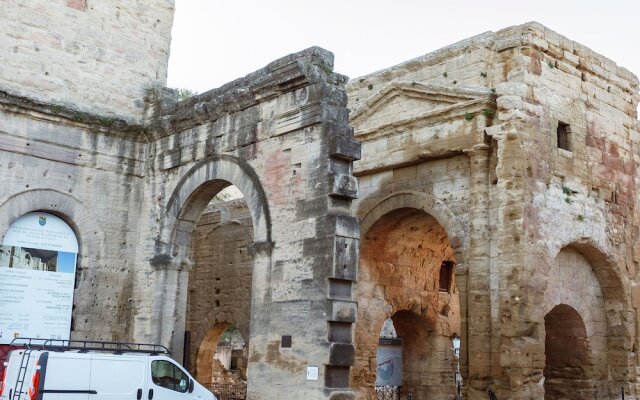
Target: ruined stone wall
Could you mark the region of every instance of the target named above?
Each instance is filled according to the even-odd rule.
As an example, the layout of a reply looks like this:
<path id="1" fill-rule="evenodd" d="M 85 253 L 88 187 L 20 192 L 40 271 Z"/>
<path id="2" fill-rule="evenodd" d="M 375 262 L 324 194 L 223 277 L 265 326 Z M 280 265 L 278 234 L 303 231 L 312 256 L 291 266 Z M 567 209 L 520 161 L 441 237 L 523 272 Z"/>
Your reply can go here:
<path id="1" fill-rule="evenodd" d="M 1 96 L 0 101 L 0 179 L 3 183 L 0 192 L 0 241 L 14 220 L 29 212 L 44 211 L 58 215 L 72 227 L 79 242 L 78 266 L 79 278 L 74 295 L 73 328 L 72 337 L 80 339 L 130 340 L 132 282 L 138 236 L 137 223 L 142 203 L 146 201 L 143 184 L 145 147 L 142 143 L 124 138 L 139 138 L 140 130 L 121 124 L 106 124 L 98 118 L 87 116 L 83 122 L 75 120 L 72 112 L 54 110 L 49 106 L 9 96 Z"/>
<path id="2" fill-rule="evenodd" d="M 606 58 L 535 23 L 477 36 L 400 65 L 349 82 L 348 93 L 356 139 L 363 141 L 363 159 L 355 164 L 354 171 L 361 178 L 362 196 L 355 209 L 363 222 L 363 231 L 374 221 L 395 208 L 406 207 L 424 208 L 443 224 L 456 250 L 457 282 L 460 289 L 463 332 L 461 362 L 469 398 L 484 398 L 487 387 L 496 390 L 499 398 L 543 398 L 544 342 L 544 310 L 539 306 L 554 288 L 550 283 L 550 272 L 561 249 L 570 246 L 587 260 L 602 291 L 599 315 L 606 315 L 606 364 L 612 374 L 599 396 L 614 396 L 615 387 L 625 386 L 627 394 L 634 393 L 636 325 L 635 311 L 631 308 L 636 276 L 636 212 L 638 79 Z M 409 167 L 445 162 L 456 157 L 468 159 L 468 195 L 432 198 L 432 191 L 407 193 L 396 176 Z M 570 149 L 558 148 L 557 129 L 560 122 L 568 125 Z M 443 180 L 441 191 L 459 192 L 456 186 Z M 482 92 L 496 97 L 478 105 Z M 387 188 L 384 196 L 377 196 L 377 187 Z M 425 208 L 420 197 L 429 199 Z M 373 189 L 367 193 L 368 178 Z M 415 183 L 424 178 L 416 174 Z"/>
<path id="3" fill-rule="evenodd" d="M 451 314 L 459 315 L 459 326 L 447 331 L 448 335 L 459 334 L 462 340 L 461 367 L 466 383 L 471 375 L 475 380 L 490 375 L 491 351 L 491 312 L 492 297 L 488 279 L 489 268 L 488 217 L 491 204 L 489 196 L 489 172 L 490 156 L 483 130 L 493 123 L 493 104 L 490 78 L 486 77 L 490 66 L 492 41 L 490 36 L 482 35 L 378 73 L 352 80 L 348 85 L 349 103 L 352 109 L 351 122 L 354 126 L 356 139 L 362 142 L 363 158 L 354 164 L 354 173 L 359 177 L 361 193 L 353 211 L 361 218 L 363 236 L 376 221 L 399 209 L 410 208 L 421 210 L 434 218 L 445 232 L 456 262 L 455 283 L 461 299 L 450 302 Z M 455 391 L 454 382 L 443 373 L 441 382 L 429 378 L 425 394 L 446 398 Z M 424 343 L 433 354 L 441 354 L 440 359 L 446 359 L 446 352 L 450 347 L 451 336 L 437 343 L 438 330 L 433 330 Z M 404 301 L 420 303 L 422 297 L 414 295 Z M 452 361 L 447 367 L 449 374 L 455 369 Z M 438 362 L 431 358 L 431 365 L 424 368 L 433 368 Z M 467 277 L 471 270 L 476 276 Z M 361 384 L 354 381 L 354 389 Z M 467 335 L 472 328 L 474 336 Z M 474 363 L 466 361 L 472 356 Z M 436 345 L 428 344 L 431 339 Z"/>
<path id="4" fill-rule="evenodd" d="M 0 69 L 0 233 L 24 213 L 40 210 L 60 215 L 78 234 L 80 279 L 75 298 L 73 338 L 156 341 L 170 346 L 180 361 L 186 324 L 190 273 L 200 273 L 191 258 L 196 221 L 213 196 L 231 183 L 243 191 L 252 223 L 252 242 L 247 249 L 252 271 L 249 365 L 249 398 L 348 399 L 360 394 L 353 372 L 373 373 L 365 355 L 357 354 L 357 312 L 384 310 L 389 318 L 394 290 L 403 296 L 397 311 L 423 317 L 447 311 L 460 315 L 461 365 L 467 398 L 482 399 L 491 388 L 503 399 L 544 398 L 546 319 L 557 306 L 572 307 L 585 329 L 573 336 L 590 341 L 591 373 L 602 398 L 614 398 L 620 387 L 637 398 L 638 278 L 640 217 L 637 197 L 640 127 L 637 117 L 639 79 L 611 61 L 535 23 L 484 34 L 349 83 L 350 122 L 365 154 L 360 162 L 360 145 L 352 140 L 343 78 L 332 72 L 332 56 L 317 47 L 279 60 L 262 70 L 217 89 L 176 104 L 153 103 L 145 125 L 130 126 L 105 114 L 141 122 L 146 88 L 164 80 L 172 2 L 73 2 L 9 2 L 5 9 L 11 20 L 0 28 L 7 60 Z M 388 284 L 408 278 L 393 275 L 393 269 L 416 267 L 412 262 L 363 260 L 360 267 L 391 268 L 380 282 L 366 281 L 372 271 L 357 274 L 360 231 L 367 234 L 381 219 L 409 208 L 434 218 L 450 246 L 440 257 L 454 260 L 459 301 L 433 294 L 434 268 L 411 283 L 424 283 L 425 291 Z M 399 334 L 428 342 L 435 330 L 441 334 L 423 357 L 442 358 L 454 324 L 412 331 L 405 318 L 396 320 Z M 306 380 L 306 367 L 319 367 L 319 381 Z M 31 25 L 22 24 L 30 6 L 39 7 Z M 103 35 L 93 35 L 96 26 L 114 41 L 102 46 Z M 406 248 L 421 257 L 417 246 Z"/>
<path id="5" fill-rule="evenodd" d="M 151 121 L 146 125 L 130 125 L 124 120 L 99 116 L 100 106 L 95 113 L 0 93 L 0 176 L 4 189 L 0 193 L 0 232 L 5 233 L 13 221 L 24 214 L 39 210 L 58 214 L 76 231 L 80 245 L 78 264 L 80 278 L 74 301 L 73 338 L 124 340 L 169 345 L 177 361 L 182 361 L 194 223 L 212 198 L 232 183 L 244 194 L 252 222 L 252 240 L 242 257 L 250 255 L 252 272 L 249 365 L 249 399 L 273 399 L 286 392 L 293 398 L 322 399 L 349 394 L 349 375 L 354 356 L 350 327 L 356 316 L 350 287 L 356 271 L 359 232 L 357 221 L 350 216 L 350 202 L 358 193 L 351 162 L 360 156 L 360 146 L 352 139 L 343 84 L 347 79 L 332 72 L 333 56 L 324 50 L 313 48 L 276 61 L 266 68 L 223 87 L 177 104 L 155 92 Z M 307 365 L 319 368 L 319 380 L 306 380 Z"/>
<path id="6" fill-rule="evenodd" d="M 234 200 L 229 202 L 221 202 L 210 205 L 198 220 L 194 233 L 192 252 L 193 268 L 189 274 L 189 283 L 186 328 L 191 334 L 190 372 L 197 374 L 196 363 L 199 348 L 206 334 L 217 324 L 225 322 L 235 326 L 240 332 L 243 338 L 248 341 L 250 330 L 250 314 L 252 281 L 251 256 L 249 249 L 253 242 L 253 228 L 249 211 L 242 200 Z"/>
<path id="7" fill-rule="evenodd" d="M 638 101 L 638 79 L 630 73 L 604 57 L 537 24 L 530 24 L 519 30 L 508 29 L 502 32 L 504 43 L 499 50 L 505 83 L 496 85 L 498 112 L 503 127 L 494 131 L 499 141 L 512 136 L 510 151 L 516 158 L 498 163 L 498 173 L 525 200 L 521 206 L 503 208 L 504 212 L 513 215 L 515 223 L 506 232 L 513 233 L 512 251 L 522 255 L 508 263 L 513 272 L 501 276 L 501 287 L 517 281 L 521 289 L 503 291 L 500 314 L 520 317 L 503 323 L 503 349 L 511 348 L 510 355 L 501 358 L 503 373 L 519 377 L 519 382 L 533 392 L 538 389 L 537 382 L 542 378 L 540 368 L 544 361 L 539 341 L 529 341 L 542 331 L 540 300 L 552 286 L 548 274 L 554 259 L 563 247 L 575 245 L 591 265 L 603 293 L 604 301 L 601 312 L 606 314 L 607 364 L 610 372 L 609 387 L 600 391 L 601 396 L 615 396 L 623 385 L 630 394 L 634 394 L 636 355 L 632 344 L 637 341 L 635 313 L 631 307 L 631 293 L 636 277 L 636 263 L 633 248 L 638 230 L 636 199 L 638 124 L 636 112 Z M 557 130 L 560 123 L 569 124 L 569 141 L 565 149 L 559 144 Z M 526 38 L 525 44 L 515 45 L 524 34 Z M 516 341 L 512 336 L 522 336 Z"/>
<path id="8" fill-rule="evenodd" d="M 249 399 L 271 399 L 286 393 L 293 398 L 327 398 L 338 393 L 348 392 L 349 368 L 353 361 L 350 327 L 355 318 L 355 307 L 351 294 L 351 281 L 355 276 L 358 234 L 357 222 L 349 216 L 351 199 L 357 195 L 356 181 L 351 175 L 351 161 L 359 156 L 359 146 L 352 140 L 343 85 L 344 78 L 332 73 L 332 55 L 321 49 L 314 48 L 283 58 L 247 77 L 162 110 L 150 130 L 154 135 L 153 152 L 148 159 L 152 174 L 147 182 L 146 192 L 153 193 L 153 200 L 143 205 L 140 244 L 137 264 L 134 333 L 136 340 L 169 343 L 179 359 L 183 341 L 187 285 L 194 223 L 214 195 L 231 183 L 242 192 L 252 217 L 254 242 L 251 247 L 253 277 L 249 366 Z M 319 367 L 319 380 L 306 380 L 306 366 Z M 287 346 L 285 336 L 291 336 L 291 346 Z"/>
<path id="9" fill-rule="evenodd" d="M 0 90 L 26 97 L 99 115 L 114 116 L 140 122 L 143 115 L 147 90 L 155 86 L 164 86 L 166 82 L 170 38 L 174 7 L 174 0 L 119 0 L 103 1 L 81 0 L 3 0 L 0 28 L 0 51 L 2 58 L 0 69 Z"/>

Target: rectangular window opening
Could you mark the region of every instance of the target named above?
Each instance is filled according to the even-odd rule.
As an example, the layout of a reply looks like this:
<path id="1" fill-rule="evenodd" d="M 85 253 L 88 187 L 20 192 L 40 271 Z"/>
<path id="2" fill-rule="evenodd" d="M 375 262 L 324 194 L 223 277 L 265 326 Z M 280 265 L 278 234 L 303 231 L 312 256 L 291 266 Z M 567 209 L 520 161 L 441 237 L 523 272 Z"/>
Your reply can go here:
<path id="1" fill-rule="evenodd" d="M 439 292 L 450 292 L 451 286 L 452 276 L 455 264 L 453 261 L 443 261 L 441 265 L 439 279 Z"/>
<path id="2" fill-rule="evenodd" d="M 570 125 L 560 121 L 559 120 L 557 128 L 557 147 L 564 150 L 568 151 L 572 151 L 571 146 L 571 130 Z"/>
<path id="3" fill-rule="evenodd" d="M 292 346 L 292 336 L 290 335 L 283 335 L 281 338 L 281 348 L 291 348 Z"/>

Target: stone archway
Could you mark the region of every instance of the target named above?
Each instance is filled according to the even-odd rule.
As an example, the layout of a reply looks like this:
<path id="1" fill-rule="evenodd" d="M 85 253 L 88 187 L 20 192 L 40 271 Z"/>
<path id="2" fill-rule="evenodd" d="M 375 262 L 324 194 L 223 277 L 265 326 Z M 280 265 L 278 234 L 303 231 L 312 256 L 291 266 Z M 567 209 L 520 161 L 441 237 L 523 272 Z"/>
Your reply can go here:
<path id="1" fill-rule="evenodd" d="M 183 255 L 188 256 L 190 243 L 195 222 L 210 201 L 216 194 L 229 185 L 235 185 L 243 195 L 251 214 L 254 230 L 254 239 L 256 243 L 271 243 L 271 219 L 266 195 L 257 175 L 246 162 L 238 158 L 226 155 L 214 155 L 199 162 L 186 173 L 177 185 L 167 203 L 166 210 L 168 218 L 164 222 L 164 226 L 162 235 L 165 241 L 170 247 L 172 255 Z"/>
<path id="2" fill-rule="evenodd" d="M 183 360 L 184 356 L 183 351 L 186 321 L 187 301 L 189 273 L 193 265 L 192 256 L 192 240 L 197 221 L 211 200 L 224 189 L 232 185 L 236 187 L 242 194 L 250 215 L 253 229 L 253 240 L 248 247 L 251 259 L 252 282 L 250 286 L 250 309 L 255 310 L 261 306 L 264 296 L 256 295 L 256 291 L 269 286 L 270 278 L 271 222 L 265 193 L 256 174 L 246 162 L 231 156 L 223 155 L 214 155 L 198 163 L 187 172 L 177 185 L 167 204 L 167 215 L 162 232 L 165 253 L 156 256 L 154 260 L 163 277 L 164 285 L 174 286 L 176 290 L 170 295 L 175 297 L 163 302 L 162 320 L 160 322 L 160 337 L 162 343 L 169 343 L 176 358 Z M 259 318 L 261 314 L 258 310 L 248 318 Z M 250 342 L 252 333 L 249 328 L 248 337 Z M 213 323 L 222 322 L 214 318 Z"/>
<path id="3" fill-rule="evenodd" d="M 78 199 L 68 194 L 51 189 L 32 189 L 14 195 L 0 205 L 0 232 L 5 233 L 13 221 L 25 214 L 35 211 L 42 211 L 51 213 L 58 216 L 67 222 L 76 233 L 79 243 L 80 252 L 85 254 L 89 253 L 100 255 L 104 248 L 105 236 L 96 215 Z"/>
<path id="4" fill-rule="evenodd" d="M 201 383 L 206 385 L 211 383 L 211 378 L 213 374 L 213 370 L 216 365 L 213 361 L 217 348 L 219 342 L 221 337 L 225 331 L 231 324 L 227 322 L 222 322 L 216 324 L 208 331 L 198 347 L 196 362 L 196 379 Z"/>
<path id="5" fill-rule="evenodd" d="M 421 209 L 411 208 L 400 208 L 384 214 L 377 222 L 372 224 L 362 239 L 359 278 L 355 290 L 359 303 L 355 334 L 356 338 L 356 360 L 353 370 L 352 385 L 358 392 L 359 398 L 373 398 L 376 373 L 376 351 L 378 343 L 378 332 L 387 318 L 392 318 L 398 334 L 403 343 L 403 366 L 406 371 L 403 377 L 401 393 L 404 397 L 411 394 L 413 399 L 440 399 L 451 398 L 455 393 L 455 362 L 450 339 L 460 331 L 460 308 L 458 292 L 453 274 L 455 262 L 455 252 L 449 241 L 447 233 L 435 218 Z M 449 274 L 441 280 L 441 274 Z"/>
<path id="6" fill-rule="evenodd" d="M 552 331 L 553 342 L 545 339 L 545 354 L 549 357 L 550 352 L 546 349 L 547 345 L 554 346 L 557 340 L 574 343 L 572 347 L 581 348 L 582 343 L 588 343 L 588 352 L 583 349 L 571 354 L 567 354 L 562 361 L 551 357 L 553 368 L 545 367 L 545 393 L 547 389 L 547 374 L 551 373 L 550 395 L 546 399 L 574 398 L 579 391 L 581 396 L 591 398 L 597 390 L 600 396 L 616 396 L 620 392 L 620 387 L 628 384 L 629 369 L 634 327 L 627 312 L 625 289 L 623 282 L 618 276 L 613 265 L 602 252 L 589 243 L 573 243 L 562 248 L 558 253 L 546 275 L 546 288 L 544 296 L 544 305 L 541 309 L 545 318 L 545 332 L 549 334 L 549 329 L 559 326 L 554 316 L 558 315 L 568 321 L 566 327 L 575 331 L 569 335 L 561 335 Z M 564 373 L 557 372 L 564 368 Z"/>
<path id="7" fill-rule="evenodd" d="M 185 359 L 186 367 L 200 379 L 203 375 L 199 372 L 204 366 L 209 372 L 213 367 L 215 373 L 206 372 L 201 383 L 206 384 L 216 383 L 235 384 L 246 383 L 246 353 L 249 342 L 251 312 L 252 256 L 249 249 L 253 242 L 253 228 L 251 218 L 243 198 L 235 187 L 229 187 L 214 198 L 196 222 L 192 244 L 191 258 L 194 266 L 189 273 L 189 286 L 187 300 L 186 329 L 188 333 L 188 355 Z M 221 351 L 230 353 L 226 360 L 239 361 L 232 366 L 227 362 L 225 370 L 217 368 L 218 364 L 212 357 L 205 358 L 209 364 L 205 366 L 198 356 L 210 336 L 211 329 L 222 324 L 229 325 L 242 339 L 242 346 L 234 340 L 231 346 L 223 347 Z"/>
<path id="8" fill-rule="evenodd" d="M 555 400 L 575 398 L 589 398 L 593 397 L 592 388 L 592 369 L 593 365 L 589 337 L 582 317 L 574 308 L 565 304 L 561 304 L 556 306 L 545 315 L 545 358 L 544 379 L 545 400 Z"/>

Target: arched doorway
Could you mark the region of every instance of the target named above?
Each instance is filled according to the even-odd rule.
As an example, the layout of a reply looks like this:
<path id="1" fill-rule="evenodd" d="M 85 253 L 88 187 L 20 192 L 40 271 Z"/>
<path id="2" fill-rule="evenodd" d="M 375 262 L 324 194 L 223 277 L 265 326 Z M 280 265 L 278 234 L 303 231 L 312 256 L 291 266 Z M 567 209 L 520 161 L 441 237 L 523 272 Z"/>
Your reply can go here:
<path id="1" fill-rule="evenodd" d="M 384 215 L 370 227 L 362 239 L 359 277 L 355 290 L 359 303 L 356 327 L 356 360 L 352 376 L 352 386 L 358 390 L 359 398 L 375 398 L 375 388 L 377 364 L 378 335 L 385 320 L 391 318 L 398 336 L 402 342 L 402 377 L 400 393 L 403 399 L 411 394 L 413 400 L 426 399 L 449 399 L 455 395 L 456 361 L 451 340 L 460 330 L 459 299 L 454 277 L 455 257 L 446 232 L 434 217 L 419 209 L 411 208 L 400 208 Z"/>
<path id="2" fill-rule="evenodd" d="M 610 368 L 628 356 L 624 350 L 626 338 L 621 327 L 624 305 L 618 296 L 623 292 L 620 281 L 616 279 L 612 266 L 606 263 L 604 257 L 592 246 L 581 244 L 574 244 L 561 249 L 555 259 L 550 271 L 546 274 L 547 284 L 545 293 L 543 310 L 545 333 L 545 356 L 544 379 L 545 399 L 555 399 L 592 398 L 596 396 L 605 398 L 617 396 L 624 383 L 624 368 Z"/>
<path id="3" fill-rule="evenodd" d="M 575 309 L 565 304 L 560 304 L 552 309 L 545 317 L 545 359 L 544 378 L 545 400 L 552 400 L 571 399 L 581 397 L 586 398 L 586 391 L 590 391 L 593 385 L 591 381 L 592 369 L 591 350 L 588 335 L 582 317 Z"/>
<path id="4" fill-rule="evenodd" d="M 247 377 L 247 359 L 251 312 L 252 260 L 250 249 L 253 242 L 253 228 L 250 212 L 239 189 L 232 185 L 222 190 L 213 197 L 195 223 L 191 245 L 191 259 L 194 265 L 189 274 L 186 323 L 186 335 L 189 345 L 187 361 L 190 369 L 200 383 L 207 385 L 245 385 Z"/>

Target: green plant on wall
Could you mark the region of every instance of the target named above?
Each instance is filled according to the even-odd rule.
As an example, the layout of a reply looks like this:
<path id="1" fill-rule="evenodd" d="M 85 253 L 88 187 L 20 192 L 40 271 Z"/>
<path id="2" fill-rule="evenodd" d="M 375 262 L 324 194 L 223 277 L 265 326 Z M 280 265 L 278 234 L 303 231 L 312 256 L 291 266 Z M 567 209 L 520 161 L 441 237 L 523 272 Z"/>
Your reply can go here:
<path id="1" fill-rule="evenodd" d="M 190 89 L 184 88 L 177 88 L 173 89 L 176 90 L 178 95 L 178 100 L 180 101 L 185 100 L 198 94 L 197 92 Z"/>
<path id="2" fill-rule="evenodd" d="M 482 114 L 486 117 L 488 118 L 493 117 L 494 113 L 494 111 L 486 108 L 482 110 Z"/>
<path id="3" fill-rule="evenodd" d="M 569 204 L 573 202 L 572 201 L 571 197 L 574 193 L 570 188 L 566 186 L 562 186 L 562 191 L 564 195 L 565 196 L 564 201 Z"/>

